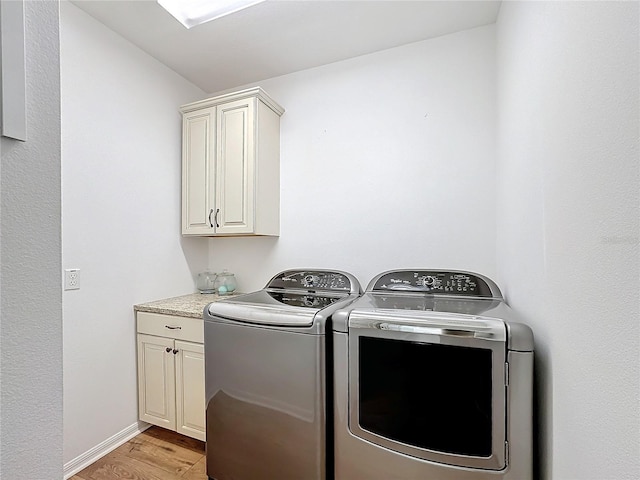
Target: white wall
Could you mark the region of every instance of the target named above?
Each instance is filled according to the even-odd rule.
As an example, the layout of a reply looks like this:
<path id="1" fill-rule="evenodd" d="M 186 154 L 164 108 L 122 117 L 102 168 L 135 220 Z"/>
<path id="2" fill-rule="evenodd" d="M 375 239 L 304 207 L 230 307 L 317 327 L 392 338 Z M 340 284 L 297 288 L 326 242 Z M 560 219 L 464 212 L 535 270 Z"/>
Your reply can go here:
<path id="1" fill-rule="evenodd" d="M 505 288 L 508 301 L 529 320 L 536 337 L 538 393 L 541 479 L 568 480 L 619 480 L 640 478 L 639 303 L 639 116 L 639 63 L 638 2 L 503 2 L 497 25 L 498 65 L 498 130 L 499 146 L 498 189 L 498 282 Z"/>
<path id="2" fill-rule="evenodd" d="M 180 233 L 180 173 L 181 117 L 177 109 L 181 104 L 203 98 L 203 92 L 96 21 L 68 2 L 63 2 L 61 9 L 62 141 L 63 207 L 63 267 L 80 269 L 81 290 L 64 292 L 64 461 L 68 462 L 137 421 L 137 406 L 134 304 L 195 291 L 193 275 L 207 266 L 207 242 L 203 239 L 182 239 Z"/>
<path id="3" fill-rule="evenodd" d="M 276 272 L 288 268 L 317 267 L 346 270 L 356 275 L 364 286 L 375 274 L 387 269 L 421 267 L 467 269 L 495 275 L 495 88 L 494 27 L 490 26 L 474 29 L 264 81 L 259 84 L 287 110 L 281 120 L 281 234 L 279 238 L 217 238 L 210 240 L 210 267 L 217 272 L 227 268 L 236 273 L 241 291 L 259 290 Z"/>
<path id="4" fill-rule="evenodd" d="M 0 172 L 0 326 L 1 387 L 0 392 L 0 479 L 61 479 L 62 473 L 62 328 L 60 196 L 60 110 L 58 1 L 30 1 L 24 2 L 25 22 L 27 142 L 23 142 L 2 138 Z"/>
<path id="5" fill-rule="evenodd" d="M 82 290 L 64 293 L 65 337 L 65 462 L 85 451 L 136 420 L 133 303 L 193 290 L 192 277 L 207 261 L 216 272 L 226 268 L 236 272 L 242 291 L 258 290 L 278 270 L 295 267 L 340 268 L 354 273 L 365 285 L 374 274 L 390 268 L 436 267 L 474 270 L 496 278 L 512 305 L 523 314 L 536 333 L 541 478 L 552 480 L 622 480 L 638 477 L 638 348 L 638 23 L 638 3 L 503 2 L 498 27 L 487 26 L 265 81 L 259 84 L 287 109 L 282 119 L 281 190 L 282 229 L 280 238 L 180 239 L 179 233 L 179 118 L 176 105 L 206 96 L 69 4 L 62 7 L 63 208 L 64 266 L 81 268 Z"/>

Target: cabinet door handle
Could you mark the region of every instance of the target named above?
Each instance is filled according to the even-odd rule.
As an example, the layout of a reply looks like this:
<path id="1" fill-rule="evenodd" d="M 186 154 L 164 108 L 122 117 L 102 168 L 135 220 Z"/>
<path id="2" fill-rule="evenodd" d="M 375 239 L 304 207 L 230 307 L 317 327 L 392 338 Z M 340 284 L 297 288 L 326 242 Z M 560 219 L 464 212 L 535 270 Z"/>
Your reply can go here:
<path id="1" fill-rule="evenodd" d="M 217 210 L 216 208 L 215 218 L 214 216 L 215 220 L 216 228 L 220 227 L 219 226 L 218 221 L 218 215 L 220 211 L 219 207 Z"/>
<path id="2" fill-rule="evenodd" d="M 173 349 L 173 353 L 174 355 L 178 353 L 180 351 L 176 349 Z"/>
<path id="3" fill-rule="evenodd" d="M 211 215 L 213 214 L 213 209 L 211 209 L 209 215 L 208 219 L 209 219 L 210 226 L 213 228 L 213 223 L 211 219 Z"/>
<path id="4" fill-rule="evenodd" d="M 180 326 L 175 326 L 165 325 L 165 328 L 172 330 L 181 330 L 182 327 Z"/>
<path id="5" fill-rule="evenodd" d="M 167 353 L 171 353 L 172 350 L 171 347 L 166 347 L 166 351 Z"/>

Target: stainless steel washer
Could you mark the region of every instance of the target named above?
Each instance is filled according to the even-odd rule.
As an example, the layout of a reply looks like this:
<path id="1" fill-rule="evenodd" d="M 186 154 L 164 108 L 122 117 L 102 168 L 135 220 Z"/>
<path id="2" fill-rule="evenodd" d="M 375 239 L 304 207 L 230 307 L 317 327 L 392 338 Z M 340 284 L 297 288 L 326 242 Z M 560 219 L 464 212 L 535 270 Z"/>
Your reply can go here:
<path id="1" fill-rule="evenodd" d="M 356 277 L 344 272 L 313 270 L 288 270 L 274 276 L 263 290 L 210 304 L 204 313 L 207 445 L 207 475 L 214 480 L 251 480 L 264 479 L 293 480 L 325 480 L 327 464 L 331 465 L 332 436 L 327 434 L 326 422 L 332 420 L 326 405 L 331 406 L 331 390 L 326 387 L 331 368 L 331 355 L 327 356 L 327 323 L 334 311 L 345 307 L 360 295 L 361 289 Z"/>
<path id="2" fill-rule="evenodd" d="M 529 327 L 517 322 L 494 282 L 487 278 L 470 272 L 431 270 L 400 270 L 382 273 L 373 279 L 362 297 L 333 315 L 334 362 L 335 480 L 490 480 L 532 480 L 532 428 L 533 336 Z"/>

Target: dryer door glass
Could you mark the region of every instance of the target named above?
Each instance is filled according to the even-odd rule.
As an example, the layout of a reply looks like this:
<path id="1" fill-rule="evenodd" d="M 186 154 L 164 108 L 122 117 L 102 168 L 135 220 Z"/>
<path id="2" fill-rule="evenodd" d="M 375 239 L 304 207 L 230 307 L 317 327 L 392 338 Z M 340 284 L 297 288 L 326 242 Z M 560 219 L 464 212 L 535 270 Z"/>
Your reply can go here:
<path id="1" fill-rule="evenodd" d="M 430 344 L 361 336 L 359 342 L 359 423 L 361 428 L 383 437 L 402 443 L 434 451 L 467 456 L 488 457 L 492 455 L 492 351 L 487 349 L 437 344 Z"/>
<path id="2" fill-rule="evenodd" d="M 349 321 L 349 429 L 354 435 L 386 448 L 426 460 L 464 467 L 500 470 L 506 467 L 506 348 L 504 323 L 493 319 L 457 317 L 431 313 L 417 317 L 413 311 L 410 318 L 402 313 L 352 312 Z"/>

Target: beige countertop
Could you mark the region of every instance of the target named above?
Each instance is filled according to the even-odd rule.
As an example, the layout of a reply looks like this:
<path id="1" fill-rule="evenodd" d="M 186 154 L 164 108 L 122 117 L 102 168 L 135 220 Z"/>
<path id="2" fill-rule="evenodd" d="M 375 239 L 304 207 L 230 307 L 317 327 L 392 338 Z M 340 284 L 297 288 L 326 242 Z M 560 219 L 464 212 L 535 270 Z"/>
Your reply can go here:
<path id="1" fill-rule="evenodd" d="M 209 303 L 219 301 L 230 297 L 228 296 L 220 296 L 216 294 L 209 294 L 194 293 L 185 295 L 134 305 L 134 311 L 139 312 L 146 312 L 196 318 L 203 318 L 203 313 L 204 309 Z"/>

